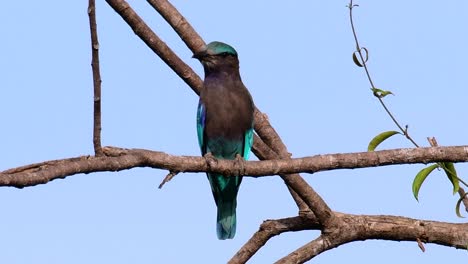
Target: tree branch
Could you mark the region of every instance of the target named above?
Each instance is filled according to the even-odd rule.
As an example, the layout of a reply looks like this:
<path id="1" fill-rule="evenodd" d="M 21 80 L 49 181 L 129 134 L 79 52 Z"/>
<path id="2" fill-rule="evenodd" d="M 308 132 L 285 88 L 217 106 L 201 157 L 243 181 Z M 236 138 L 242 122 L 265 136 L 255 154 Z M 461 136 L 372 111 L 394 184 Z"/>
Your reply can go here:
<path id="1" fill-rule="evenodd" d="M 103 155 L 101 144 L 101 81 L 99 61 L 99 45 L 97 31 L 97 26 L 95 12 L 95 0 L 89 0 L 88 9 L 89 23 L 90 27 L 91 39 L 92 61 L 93 82 L 94 90 L 94 107 L 93 140 L 95 155 L 99 156 Z"/>
<path id="2" fill-rule="evenodd" d="M 468 248 L 468 223 L 451 223 L 414 219 L 396 216 L 378 215 L 358 215 L 335 213 L 344 225 L 333 231 L 322 235 L 281 259 L 277 263 L 303 263 L 323 252 L 353 241 L 362 241 L 372 239 L 399 241 L 420 241 L 426 243 L 430 243 L 467 250 Z"/>
<path id="3" fill-rule="evenodd" d="M 167 170 L 174 172 L 212 172 L 227 175 L 237 175 L 239 171 L 238 163 L 232 160 L 218 160 L 213 164 L 208 164 L 205 158 L 197 156 L 175 156 L 160 152 L 141 149 L 126 149 L 111 147 L 103 147 L 105 156 L 96 157 L 86 156 L 50 161 L 19 167 L 0 172 L 0 186 L 11 186 L 20 188 L 39 184 L 43 184 L 55 179 L 64 178 L 71 175 L 105 171 L 119 171 L 139 167 L 148 167 Z M 243 164 L 245 175 L 257 177 L 261 176 L 304 172 L 313 173 L 328 170 L 361 168 L 402 164 L 425 163 L 443 161 L 457 162 L 468 161 L 468 146 L 457 146 L 453 147 L 439 147 L 408 149 L 399 149 L 370 152 L 318 155 L 309 157 L 281 160 L 247 161 Z"/>
<path id="4" fill-rule="evenodd" d="M 187 46 L 193 52 L 199 51 L 203 49 L 205 45 L 205 43 L 198 33 L 195 30 L 188 22 L 169 1 L 163 0 L 146 0 L 168 23 L 181 38 Z"/>
<path id="5" fill-rule="evenodd" d="M 396 241 L 412 241 L 420 243 L 430 243 L 453 247 L 460 249 L 467 249 L 468 245 L 468 223 L 459 224 L 425 220 L 413 219 L 404 217 L 383 215 L 357 215 L 334 212 L 340 222 L 345 224 L 340 228 L 319 236 L 315 239 L 278 261 L 277 263 L 302 263 L 326 251 L 347 243 L 355 241 L 361 241 L 373 239 Z M 306 216 L 300 216 L 275 220 L 268 220 L 263 223 L 260 228 L 252 237 L 232 258 L 229 262 L 229 264 L 245 263 L 271 238 L 285 232 L 294 232 L 306 230 L 320 230 L 321 227 L 314 215 L 310 214 Z"/>
<path id="6" fill-rule="evenodd" d="M 127 23 L 138 37 L 144 41 L 146 45 L 158 55 L 181 79 L 189 85 L 198 96 L 203 85 L 203 83 L 199 76 L 184 62 L 158 37 L 130 6 L 126 1 L 122 0 L 105 0 Z"/>
<path id="7" fill-rule="evenodd" d="M 252 237 L 231 259 L 228 263 L 231 264 L 236 264 L 245 263 L 262 247 L 266 244 L 269 239 L 280 234 L 286 232 L 307 230 L 310 229 L 320 230 L 320 225 L 314 215 L 310 213 L 311 214 L 306 215 L 287 218 L 275 220 L 269 220 L 265 221 L 261 224 L 259 229 Z"/>

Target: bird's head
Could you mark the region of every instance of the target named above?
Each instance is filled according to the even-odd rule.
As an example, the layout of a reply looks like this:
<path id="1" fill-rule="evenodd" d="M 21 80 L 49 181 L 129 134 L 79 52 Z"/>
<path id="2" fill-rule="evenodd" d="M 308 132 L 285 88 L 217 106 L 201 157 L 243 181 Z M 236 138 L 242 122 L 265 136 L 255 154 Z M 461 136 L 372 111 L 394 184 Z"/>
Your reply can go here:
<path id="1" fill-rule="evenodd" d="M 214 41 L 205 46 L 205 47 L 202 51 L 195 53 L 192 57 L 197 59 L 201 62 L 204 67 L 206 73 L 211 72 L 218 70 L 228 69 L 231 68 L 238 69 L 239 65 L 238 56 L 236 50 L 231 46 L 222 42 Z"/>

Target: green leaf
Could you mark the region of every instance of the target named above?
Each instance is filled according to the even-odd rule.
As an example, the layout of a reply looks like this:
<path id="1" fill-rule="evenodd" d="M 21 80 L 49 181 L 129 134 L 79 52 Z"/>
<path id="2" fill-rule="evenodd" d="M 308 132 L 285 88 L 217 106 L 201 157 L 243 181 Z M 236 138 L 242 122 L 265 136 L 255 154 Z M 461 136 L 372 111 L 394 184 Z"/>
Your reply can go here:
<path id="1" fill-rule="evenodd" d="M 396 131 L 388 131 L 381 133 L 373 138 L 370 142 L 368 146 L 368 151 L 374 151 L 378 145 L 382 143 L 383 141 L 396 134 L 401 134 L 400 132 Z"/>
<path id="2" fill-rule="evenodd" d="M 356 54 L 359 52 L 356 51 L 354 52 L 352 58 L 353 56 L 353 62 L 359 67 L 363 67 L 363 63 L 362 65 L 358 58 Z"/>
<path id="3" fill-rule="evenodd" d="M 459 181 L 456 170 L 453 163 L 451 162 L 443 162 L 442 164 L 442 168 L 443 168 L 447 176 L 451 182 L 453 186 L 453 194 L 457 193 L 459 189 Z"/>
<path id="4" fill-rule="evenodd" d="M 461 215 L 460 210 L 461 204 L 464 198 L 468 196 L 468 193 L 466 193 L 457 201 L 456 206 L 456 213 L 458 217 L 463 218 L 465 217 Z"/>
<path id="5" fill-rule="evenodd" d="M 439 167 L 439 165 L 438 164 L 434 164 L 430 166 L 425 168 L 418 172 L 418 173 L 414 179 L 412 186 L 413 194 L 416 200 L 418 201 L 418 197 L 419 191 L 423 183 L 429 174 L 435 169 Z"/>
<path id="6" fill-rule="evenodd" d="M 379 89 L 374 87 L 375 88 L 371 88 L 372 91 L 374 95 L 375 96 L 379 98 L 382 98 L 390 94 L 394 95 L 391 91 Z"/>
<path id="7" fill-rule="evenodd" d="M 364 47 L 361 48 L 353 53 L 353 61 L 356 65 L 360 67 L 364 67 L 366 65 L 364 65 L 368 60 L 368 50 Z M 359 57 L 358 59 L 358 54 L 360 58 L 361 56 L 364 58 L 364 62 L 360 61 Z"/>

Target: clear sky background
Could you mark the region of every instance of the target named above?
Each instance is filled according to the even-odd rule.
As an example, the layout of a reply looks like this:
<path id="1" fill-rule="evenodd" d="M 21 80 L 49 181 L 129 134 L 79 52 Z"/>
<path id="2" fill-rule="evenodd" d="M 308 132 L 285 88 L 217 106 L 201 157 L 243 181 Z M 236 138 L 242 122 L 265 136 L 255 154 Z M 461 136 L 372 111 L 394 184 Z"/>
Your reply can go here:
<path id="1" fill-rule="evenodd" d="M 225 263 L 257 230 L 263 220 L 297 215 L 297 208 L 279 177 L 245 178 L 239 194 L 237 235 L 232 241 L 218 241 L 215 232 L 216 209 L 205 174 L 179 174 L 160 191 L 157 187 L 168 172 L 154 169 L 134 169 L 115 173 L 108 172 L 74 176 L 43 185 L 21 189 L 0 188 L 1 263 L 15 264 L 32 263 Z M 355 46 L 349 23 L 347 1 L 242 1 L 179 1 L 172 2 L 207 42 L 217 40 L 232 44 L 240 54 L 241 74 L 259 109 L 265 112 L 295 157 L 332 153 L 365 151 L 371 138 L 380 132 L 396 129 L 371 93 L 363 70 L 353 64 L 351 56 Z M 1 170 L 41 161 L 92 154 L 92 80 L 87 1 L 4 1 L 0 18 L 0 121 Z M 408 123 L 412 137 L 426 147 L 426 137 L 435 135 L 440 145 L 467 145 L 468 52 L 467 17 L 468 1 L 380 1 L 360 0 L 355 11 L 355 20 L 361 43 L 370 50 L 369 66 L 377 87 L 395 92 L 385 100 L 403 125 Z M 199 155 L 195 126 L 195 117 L 198 98 L 132 31 L 126 23 L 103 1 L 98 1 L 97 14 L 100 43 L 102 80 L 102 144 L 128 148 L 144 148 L 179 155 Z M 451 194 L 451 186 L 442 171 L 431 175 L 421 190 L 419 203 L 412 197 L 411 182 L 423 165 L 411 165 L 302 174 L 334 210 L 357 214 L 386 214 L 453 222 L 463 222 L 455 214 L 454 207 L 458 197 Z M 425 254 L 412 242 L 365 241 L 347 244 L 318 256 L 312 263 L 444 263 L 468 260 L 467 251 L 427 244 Z M 145 1 L 130 1 L 131 5 L 174 51 L 202 76 L 202 67 L 175 33 Z M 286 233 L 273 239 L 252 259 L 250 263 L 271 263 L 316 237 L 318 232 Z M 403 137 L 393 137 L 380 148 L 412 147 Z M 468 172 L 467 164 L 457 164 L 458 174 L 466 180 Z"/>

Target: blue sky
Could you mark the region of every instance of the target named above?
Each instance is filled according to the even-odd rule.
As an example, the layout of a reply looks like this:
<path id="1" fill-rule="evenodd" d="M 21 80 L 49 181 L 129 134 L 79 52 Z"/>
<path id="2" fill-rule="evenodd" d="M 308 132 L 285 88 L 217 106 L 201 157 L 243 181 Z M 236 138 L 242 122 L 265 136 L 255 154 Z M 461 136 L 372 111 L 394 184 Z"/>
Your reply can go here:
<path id="1" fill-rule="evenodd" d="M 207 179 L 203 174 L 179 174 L 160 191 L 157 187 L 167 172 L 153 169 L 135 169 L 116 173 L 99 173 L 75 176 L 26 189 L 4 188 L 0 190 L 2 235 L 0 263 L 224 263 L 250 238 L 263 220 L 294 216 L 298 211 L 279 177 L 245 178 L 239 194 L 237 235 L 233 241 L 217 241 L 215 229 L 216 211 Z M 295 157 L 329 153 L 365 151 L 369 140 L 379 132 L 396 129 L 371 94 L 364 72 L 353 64 L 351 57 L 354 45 L 349 24 L 347 1 L 297 1 L 288 4 L 265 1 L 246 2 L 172 1 L 207 42 L 217 40 L 231 44 L 239 52 L 243 81 L 251 92 L 258 108 L 265 112 Z M 0 21 L 2 38 L 0 54 L 0 116 L 3 124 L 0 134 L 2 154 L 1 170 L 40 161 L 92 154 L 92 83 L 87 1 L 5 1 Z M 395 92 L 385 100 L 401 122 L 409 125 L 411 135 L 422 145 L 427 145 L 426 137 L 435 135 L 440 145 L 465 145 L 468 127 L 464 119 L 466 115 L 468 43 L 466 32 L 468 2 L 460 0 L 434 4 L 423 1 L 361 1 L 355 12 L 356 25 L 362 45 L 370 50 L 369 66 L 377 87 Z M 121 18 L 103 1 L 98 1 L 97 12 L 101 52 L 103 145 L 156 150 L 181 155 L 199 155 L 195 127 L 195 115 L 198 98 L 131 30 Z M 431 175 L 421 190 L 419 203 L 414 200 L 411 191 L 412 178 L 424 165 L 414 165 L 325 172 L 304 176 L 334 210 L 357 214 L 388 214 L 452 222 L 467 221 L 455 217 L 454 208 L 457 197 L 451 195 L 451 186 L 442 172 Z M 365 263 L 437 263 L 467 259 L 467 251 L 426 244 L 426 252 L 422 253 L 415 243 L 399 242 L 365 241 L 348 244 L 327 252 L 314 259 L 314 263 L 335 263 L 346 261 Z M 145 1 L 130 1 L 134 8 L 169 46 L 199 74 L 203 74 L 201 66 L 174 32 Z M 314 238 L 318 232 L 286 233 L 273 239 L 252 259 L 250 263 L 271 263 Z M 395 136 L 380 148 L 410 147 L 409 142 Z M 467 164 L 458 164 L 459 175 L 466 179 Z"/>

